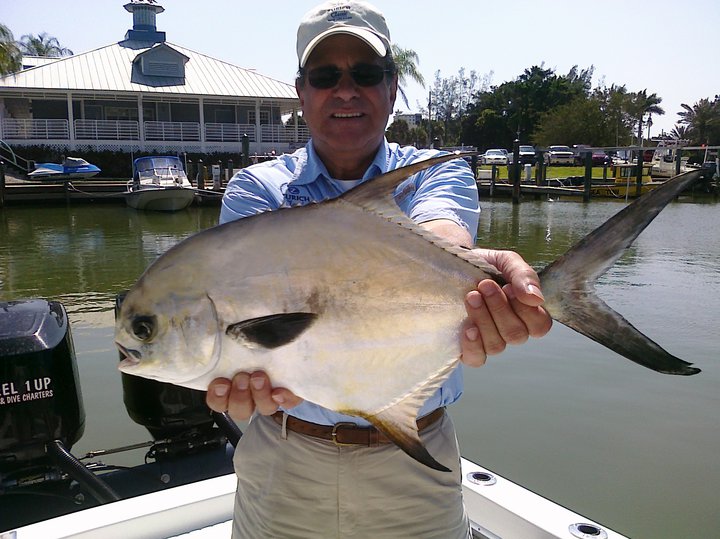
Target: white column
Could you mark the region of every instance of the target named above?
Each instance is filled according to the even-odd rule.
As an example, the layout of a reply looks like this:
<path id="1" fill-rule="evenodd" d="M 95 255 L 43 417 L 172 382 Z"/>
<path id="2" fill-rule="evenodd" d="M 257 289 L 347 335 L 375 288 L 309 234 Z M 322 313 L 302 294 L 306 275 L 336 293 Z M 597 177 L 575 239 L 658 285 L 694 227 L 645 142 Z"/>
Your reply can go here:
<path id="1" fill-rule="evenodd" d="M 68 125 L 69 145 L 70 149 L 75 149 L 75 143 L 74 116 L 73 110 L 72 93 L 68 91 L 67 96 Z"/>
<path id="2" fill-rule="evenodd" d="M 199 110 L 200 132 L 200 137 L 202 153 L 206 151 L 206 144 L 205 146 L 206 138 L 205 129 L 204 106 L 204 101 L 203 97 L 199 97 Z"/>
<path id="3" fill-rule="evenodd" d="M 139 145 L 141 150 L 145 150 L 145 135 L 144 124 L 143 101 L 143 97 L 140 93 L 137 98 L 138 116 L 138 123 Z"/>
<path id="4" fill-rule="evenodd" d="M 259 99 L 255 101 L 255 121 L 256 125 L 255 128 L 256 132 L 255 136 L 256 138 L 256 142 L 263 142 L 262 131 L 261 133 L 260 112 L 260 105 L 261 103 Z"/>

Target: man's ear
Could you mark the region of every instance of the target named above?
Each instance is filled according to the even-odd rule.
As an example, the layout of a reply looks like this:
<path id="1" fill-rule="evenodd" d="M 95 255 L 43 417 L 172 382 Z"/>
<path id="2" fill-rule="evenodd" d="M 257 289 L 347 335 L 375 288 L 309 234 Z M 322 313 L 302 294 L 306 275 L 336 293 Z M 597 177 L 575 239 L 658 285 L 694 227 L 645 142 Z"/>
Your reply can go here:
<path id="1" fill-rule="evenodd" d="M 300 101 L 300 105 L 302 109 L 304 106 L 304 91 L 303 87 L 298 79 L 295 80 L 295 84 L 296 94 L 297 94 Z"/>
<path id="2" fill-rule="evenodd" d="M 398 76 L 399 75 L 395 74 L 392 81 L 391 81 L 389 89 L 390 93 L 390 109 L 391 113 L 393 112 L 398 90 Z"/>

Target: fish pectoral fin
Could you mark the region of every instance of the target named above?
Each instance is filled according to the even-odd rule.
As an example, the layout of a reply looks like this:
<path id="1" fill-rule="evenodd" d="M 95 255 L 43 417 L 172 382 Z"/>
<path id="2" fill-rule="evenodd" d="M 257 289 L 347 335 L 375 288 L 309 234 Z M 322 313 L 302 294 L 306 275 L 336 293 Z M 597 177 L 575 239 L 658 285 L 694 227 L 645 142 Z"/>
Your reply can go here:
<path id="1" fill-rule="evenodd" d="M 228 326 L 225 332 L 228 336 L 249 346 L 257 346 L 269 349 L 273 349 L 287 344 L 298 338 L 303 332 L 307 330 L 318 317 L 316 313 L 294 312 L 274 314 L 242 321 Z"/>

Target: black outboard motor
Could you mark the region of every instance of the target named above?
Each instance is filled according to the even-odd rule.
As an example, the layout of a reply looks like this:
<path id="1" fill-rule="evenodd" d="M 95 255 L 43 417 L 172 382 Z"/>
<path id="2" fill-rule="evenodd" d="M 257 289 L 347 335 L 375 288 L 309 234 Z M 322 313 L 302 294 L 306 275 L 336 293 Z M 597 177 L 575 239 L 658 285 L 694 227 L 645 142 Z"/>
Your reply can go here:
<path id="1" fill-rule="evenodd" d="M 123 398 L 128 415 L 137 423 L 145 427 L 155 440 L 194 436 L 198 433 L 207 433 L 215 423 L 212 413 L 205 403 L 205 392 L 143 378 L 122 373 Z M 116 298 L 115 314 L 117 316 L 126 292 L 121 292 Z"/>
<path id="2" fill-rule="evenodd" d="M 47 460 L 46 445 L 58 440 L 68 449 L 81 438 L 86 424 L 69 321 L 64 307 L 58 302 L 34 299 L 6 302 L 0 302 L 0 477 L 6 472 L 43 463 Z"/>

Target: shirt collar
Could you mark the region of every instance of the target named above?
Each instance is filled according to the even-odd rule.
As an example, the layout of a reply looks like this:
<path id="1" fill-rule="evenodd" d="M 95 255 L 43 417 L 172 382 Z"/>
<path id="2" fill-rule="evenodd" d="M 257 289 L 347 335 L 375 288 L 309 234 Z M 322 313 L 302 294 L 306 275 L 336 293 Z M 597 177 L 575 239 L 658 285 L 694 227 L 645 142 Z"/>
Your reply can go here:
<path id="1" fill-rule="evenodd" d="M 310 184 L 323 177 L 331 181 L 339 181 L 331 177 L 325 165 L 321 160 L 315 150 L 311 139 L 306 145 L 304 154 L 298 160 L 294 173 L 292 183 L 300 185 Z M 389 164 L 389 158 L 390 152 L 387 140 L 384 137 L 375 157 L 361 179 L 365 181 L 387 172 Z"/>

